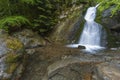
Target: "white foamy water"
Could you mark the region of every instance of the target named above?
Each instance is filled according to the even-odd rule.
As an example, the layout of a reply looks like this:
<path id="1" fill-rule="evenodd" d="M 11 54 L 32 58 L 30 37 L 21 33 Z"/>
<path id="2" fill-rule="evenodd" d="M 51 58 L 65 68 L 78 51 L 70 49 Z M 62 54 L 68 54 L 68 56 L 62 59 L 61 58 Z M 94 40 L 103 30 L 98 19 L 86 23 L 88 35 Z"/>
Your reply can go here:
<path id="1" fill-rule="evenodd" d="M 89 7 L 87 10 L 86 14 L 84 18 L 86 21 L 85 25 L 84 23 L 84 28 L 82 34 L 81 33 L 80 38 L 78 44 L 71 44 L 66 46 L 69 47 L 73 47 L 74 48 L 80 46 L 78 45 L 85 46 L 86 49 L 84 51 L 92 53 L 95 53 L 96 51 L 104 49 L 104 47 L 101 47 L 101 38 L 102 30 L 102 26 L 94 21 L 94 20 L 96 16 L 96 9 L 99 5 L 100 4 L 96 5 L 95 7 Z"/>

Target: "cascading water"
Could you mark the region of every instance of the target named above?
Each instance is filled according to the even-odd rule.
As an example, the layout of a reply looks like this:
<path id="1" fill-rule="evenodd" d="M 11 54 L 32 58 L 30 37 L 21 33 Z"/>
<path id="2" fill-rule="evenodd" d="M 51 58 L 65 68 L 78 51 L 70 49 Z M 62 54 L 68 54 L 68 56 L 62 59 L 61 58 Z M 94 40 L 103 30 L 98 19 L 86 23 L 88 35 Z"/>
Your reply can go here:
<path id="1" fill-rule="evenodd" d="M 105 47 L 101 47 L 101 38 L 102 30 L 102 26 L 94 21 L 94 20 L 96 16 L 96 9 L 99 5 L 100 4 L 96 5 L 97 6 L 93 7 L 88 8 L 88 9 L 84 18 L 86 21 L 85 26 L 84 24 L 84 28 L 79 40 L 78 44 L 67 45 L 69 46 L 67 47 L 78 47 L 80 45 L 85 46 L 86 49 L 84 50 L 91 53 L 97 53 L 95 52 L 102 49 Z"/>

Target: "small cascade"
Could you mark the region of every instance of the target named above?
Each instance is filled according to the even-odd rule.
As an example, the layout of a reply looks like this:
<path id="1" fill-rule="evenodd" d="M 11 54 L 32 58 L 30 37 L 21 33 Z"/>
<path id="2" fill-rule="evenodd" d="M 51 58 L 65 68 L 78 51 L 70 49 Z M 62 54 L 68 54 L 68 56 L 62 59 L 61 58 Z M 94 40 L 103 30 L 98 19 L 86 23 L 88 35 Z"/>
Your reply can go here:
<path id="1" fill-rule="evenodd" d="M 86 49 L 84 51 L 92 53 L 95 53 L 99 50 L 104 49 L 104 47 L 101 47 L 101 38 L 102 30 L 102 26 L 94 21 L 94 20 L 96 16 L 96 10 L 99 5 L 100 4 L 96 5 L 95 7 L 89 7 L 87 10 L 86 14 L 84 18 L 86 21 L 85 25 L 84 23 L 84 28 L 82 34 L 81 33 L 80 38 L 78 44 L 72 44 L 67 46 L 70 47 L 77 47 L 81 45 L 81 46 L 85 46 Z"/>

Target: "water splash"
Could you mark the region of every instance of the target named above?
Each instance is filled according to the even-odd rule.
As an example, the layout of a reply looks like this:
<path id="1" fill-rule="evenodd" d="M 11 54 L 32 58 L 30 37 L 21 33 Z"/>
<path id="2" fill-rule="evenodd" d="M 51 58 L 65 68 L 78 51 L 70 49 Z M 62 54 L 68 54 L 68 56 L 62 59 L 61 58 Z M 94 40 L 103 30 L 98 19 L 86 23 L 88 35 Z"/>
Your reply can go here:
<path id="1" fill-rule="evenodd" d="M 89 7 L 87 10 L 86 14 L 84 18 L 86 21 L 85 25 L 84 23 L 84 28 L 79 40 L 78 44 L 67 45 L 69 46 L 67 47 L 78 47 L 79 45 L 86 46 L 84 47 L 87 49 L 83 50 L 91 53 L 95 53 L 99 50 L 104 49 L 104 47 L 101 47 L 101 38 L 102 30 L 102 26 L 94 21 L 94 20 L 96 16 L 96 11 L 97 7 L 101 4 L 98 4 L 94 7 Z"/>

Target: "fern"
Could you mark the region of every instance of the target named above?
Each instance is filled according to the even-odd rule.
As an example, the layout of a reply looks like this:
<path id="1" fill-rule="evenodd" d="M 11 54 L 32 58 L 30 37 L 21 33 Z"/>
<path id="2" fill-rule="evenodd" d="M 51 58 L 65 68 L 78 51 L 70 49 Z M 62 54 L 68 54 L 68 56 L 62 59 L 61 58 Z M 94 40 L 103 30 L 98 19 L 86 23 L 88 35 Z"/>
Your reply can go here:
<path id="1" fill-rule="evenodd" d="M 12 16 L 5 18 L 1 20 L 0 21 L 0 29 L 3 29 L 9 32 L 23 28 L 24 25 L 30 25 L 30 24 L 29 20 L 24 17 L 20 16 Z"/>

